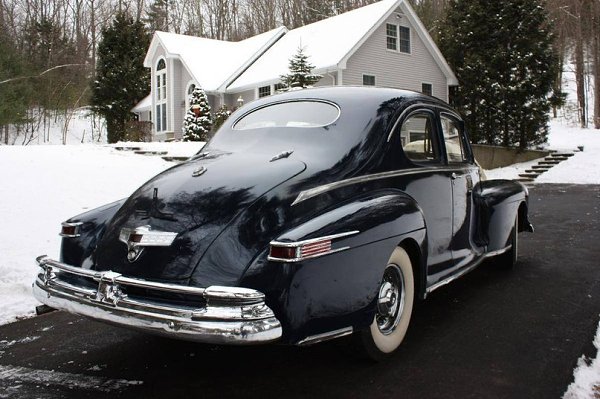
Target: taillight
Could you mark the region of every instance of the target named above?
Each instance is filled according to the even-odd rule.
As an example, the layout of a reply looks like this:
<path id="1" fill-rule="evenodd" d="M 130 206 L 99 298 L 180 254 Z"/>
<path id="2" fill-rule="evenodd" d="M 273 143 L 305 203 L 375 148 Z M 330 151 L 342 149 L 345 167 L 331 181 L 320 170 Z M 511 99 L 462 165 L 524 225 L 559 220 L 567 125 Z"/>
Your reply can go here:
<path id="1" fill-rule="evenodd" d="M 271 241 L 268 259 L 272 261 L 287 262 L 297 262 L 316 257 L 322 256 L 349 249 L 349 246 L 339 246 L 335 249 L 333 245 L 334 240 L 352 235 L 359 234 L 358 230 L 349 232 L 326 236 L 307 240 L 293 242 Z"/>
<path id="2" fill-rule="evenodd" d="M 83 224 L 80 222 L 63 222 L 61 225 L 61 231 L 59 234 L 60 236 L 70 238 L 79 237 L 80 235 L 80 226 Z"/>

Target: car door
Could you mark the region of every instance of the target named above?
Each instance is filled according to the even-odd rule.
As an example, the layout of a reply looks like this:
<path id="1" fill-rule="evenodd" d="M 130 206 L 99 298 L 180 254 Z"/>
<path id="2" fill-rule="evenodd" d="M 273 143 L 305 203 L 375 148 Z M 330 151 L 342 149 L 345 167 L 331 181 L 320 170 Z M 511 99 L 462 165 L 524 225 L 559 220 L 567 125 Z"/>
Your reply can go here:
<path id="1" fill-rule="evenodd" d="M 474 161 L 470 146 L 465 132 L 463 122 L 454 114 L 441 112 L 440 120 L 444 146 L 452 184 L 452 195 L 453 213 L 451 250 L 455 271 L 472 263 L 478 254 L 473 243 L 472 236 L 474 219 L 473 190 L 479 179 L 479 170 Z"/>
<path id="2" fill-rule="evenodd" d="M 448 274 L 452 269 L 454 265 L 451 248 L 452 240 L 452 184 L 444 161 L 436 112 L 427 107 L 416 109 L 402 120 L 399 138 L 405 156 L 412 166 L 409 174 L 401 179 L 399 188 L 405 190 L 418 204 L 422 210 L 427 228 L 427 275 L 428 285 L 434 284 Z"/>

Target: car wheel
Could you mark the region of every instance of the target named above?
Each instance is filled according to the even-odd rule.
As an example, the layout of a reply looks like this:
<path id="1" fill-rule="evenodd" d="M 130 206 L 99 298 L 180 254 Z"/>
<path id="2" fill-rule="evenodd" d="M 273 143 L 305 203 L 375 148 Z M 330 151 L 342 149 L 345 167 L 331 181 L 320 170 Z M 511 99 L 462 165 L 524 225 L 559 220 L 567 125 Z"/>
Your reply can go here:
<path id="1" fill-rule="evenodd" d="M 414 279 L 411 259 L 403 248 L 399 247 L 394 250 L 383 275 L 378 292 L 375 317 L 370 327 L 359 332 L 357 337 L 365 355 L 372 360 L 379 361 L 391 355 L 401 344 L 406 334 L 411 317 L 414 299 Z"/>
<path id="2" fill-rule="evenodd" d="M 506 252 L 502 254 L 497 257 L 497 263 L 500 268 L 505 269 L 512 269 L 516 265 L 518 258 L 518 211 L 515 220 L 514 225 L 512 230 L 510 240 L 511 248 Z"/>

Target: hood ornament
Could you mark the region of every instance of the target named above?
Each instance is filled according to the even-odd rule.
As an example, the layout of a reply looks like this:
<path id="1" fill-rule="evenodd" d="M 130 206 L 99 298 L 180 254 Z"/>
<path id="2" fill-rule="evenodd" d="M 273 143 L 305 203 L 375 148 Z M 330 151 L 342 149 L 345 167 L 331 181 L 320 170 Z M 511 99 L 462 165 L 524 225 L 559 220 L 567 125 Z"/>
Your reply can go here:
<path id="1" fill-rule="evenodd" d="M 201 166 L 193 171 L 192 176 L 193 177 L 197 177 L 203 175 L 207 170 L 207 168 L 203 166 Z"/>
<path id="2" fill-rule="evenodd" d="M 119 236 L 119 240 L 127 245 L 127 259 L 131 262 L 135 262 L 140 256 L 146 247 L 167 247 L 171 245 L 177 236 L 177 233 L 173 232 L 152 231 L 150 226 L 146 225 L 147 226 L 141 226 L 133 229 L 129 228 L 122 228 Z"/>

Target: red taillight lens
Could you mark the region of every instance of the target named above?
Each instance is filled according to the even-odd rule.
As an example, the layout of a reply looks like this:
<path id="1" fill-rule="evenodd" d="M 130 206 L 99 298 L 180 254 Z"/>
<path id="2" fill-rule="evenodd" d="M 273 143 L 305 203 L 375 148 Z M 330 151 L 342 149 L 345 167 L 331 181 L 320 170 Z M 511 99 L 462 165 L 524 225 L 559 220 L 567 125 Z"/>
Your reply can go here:
<path id="1" fill-rule="evenodd" d="M 319 241 L 302 245 L 300 252 L 300 257 L 304 258 L 327 253 L 331 251 L 331 240 L 322 240 L 324 241 Z"/>
<path id="2" fill-rule="evenodd" d="M 129 237 L 128 241 L 131 242 L 135 243 L 139 243 L 142 241 L 143 235 L 141 234 L 133 233 L 129 235 Z"/>
<path id="3" fill-rule="evenodd" d="M 298 248 L 294 247 L 271 246 L 269 255 L 274 258 L 283 259 L 295 259 L 296 257 L 296 253 L 297 249 Z"/>
<path id="4" fill-rule="evenodd" d="M 75 226 L 67 226 L 63 225 L 61 230 L 61 234 L 67 236 L 72 236 L 76 234 L 77 232 L 77 227 Z"/>

